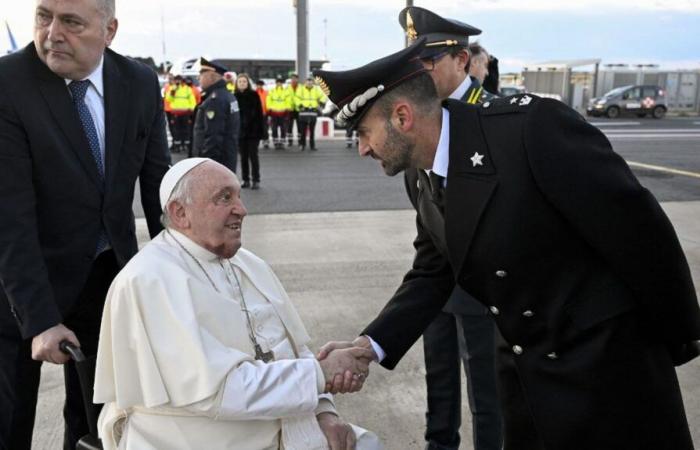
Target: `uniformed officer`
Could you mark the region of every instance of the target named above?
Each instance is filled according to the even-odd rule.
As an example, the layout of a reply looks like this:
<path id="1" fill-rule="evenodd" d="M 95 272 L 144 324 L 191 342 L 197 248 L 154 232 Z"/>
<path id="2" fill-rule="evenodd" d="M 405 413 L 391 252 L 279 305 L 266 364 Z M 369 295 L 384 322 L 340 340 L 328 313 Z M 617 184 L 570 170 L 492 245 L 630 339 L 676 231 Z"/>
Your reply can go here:
<path id="1" fill-rule="evenodd" d="M 432 80 L 418 57 L 425 46 L 425 37 L 411 47 L 357 69 L 343 72 L 315 71 L 326 94 L 340 109 L 336 119 L 358 129 L 360 155 L 374 157 L 390 176 L 413 167 L 431 172 L 431 179 L 406 187 L 417 214 L 416 254 L 413 265 L 391 301 L 354 342 L 327 343 L 318 354 L 323 359 L 331 349 L 355 345 L 371 348 L 383 366 L 393 369 L 443 307 L 456 283 L 488 308 L 499 329 L 497 356 L 499 395 L 504 417 L 504 450 L 533 450 L 694 449 L 674 367 L 699 355 L 700 312 L 689 268 L 672 225 L 653 196 L 641 186 L 623 159 L 613 151 L 605 135 L 560 101 L 524 94 L 489 101 L 477 106 L 450 99 L 440 103 Z M 333 392 L 346 392 L 354 388 L 343 380 L 330 386 Z"/>
<path id="2" fill-rule="evenodd" d="M 423 342 L 426 371 L 427 403 L 425 441 L 427 450 L 457 450 L 460 444 L 461 406 L 460 358 L 467 378 L 467 395 L 472 416 L 473 446 L 475 450 L 500 450 L 502 446 L 502 423 L 496 384 L 495 363 L 494 323 L 486 308 L 457 285 L 443 310 L 423 333 Z M 399 14 L 399 22 L 405 30 L 409 44 L 420 37 L 426 37 L 426 46 L 419 57 L 431 76 L 441 99 L 450 98 L 469 103 L 480 103 L 488 94 L 481 86 L 483 72 L 479 65 L 486 52 L 476 57 L 470 50 L 473 46 L 468 37 L 480 34 L 481 30 L 456 20 L 446 19 L 426 9 L 418 7 L 406 7 Z M 405 173 L 405 183 L 413 186 L 421 179 L 427 183 L 428 175 L 420 169 L 407 169 Z M 431 202 L 424 195 L 420 201 Z"/>
<path id="3" fill-rule="evenodd" d="M 315 140 L 315 129 L 316 123 L 321 107 L 327 100 L 320 88 L 314 84 L 314 79 L 311 75 L 307 79 L 304 85 L 299 87 L 296 94 L 296 109 L 298 113 L 300 150 L 304 151 L 306 147 L 306 137 L 308 129 L 310 149 L 316 151 Z"/>
<path id="4" fill-rule="evenodd" d="M 426 9 L 418 7 L 406 7 L 399 14 L 399 22 L 405 32 L 409 44 L 413 43 L 420 37 L 426 37 L 426 46 L 420 57 L 426 68 L 434 73 L 438 72 L 444 81 L 452 82 L 459 77 L 461 81 L 455 93 L 453 89 L 443 91 L 440 84 L 448 85 L 453 83 L 438 83 L 437 87 L 440 98 L 449 98 L 454 93 L 459 96 L 452 98 L 457 98 L 467 103 L 474 104 L 494 98 L 493 94 L 484 90 L 479 80 L 473 76 L 464 77 L 461 72 L 469 72 L 470 58 L 468 37 L 481 34 L 481 30 L 458 20 L 444 18 Z M 454 70 L 448 72 L 447 65 Z"/>
<path id="5" fill-rule="evenodd" d="M 212 63 L 200 57 L 200 85 L 203 90 L 203 100 L 197 110 L 194 131 L 194 149 L 195 155 L 210 158 L 224 165 L 235 173 L 237 164 L 238 140 L 240 121 L 239 107 L 235 97 L 226 87 L 226 81 L 222 78 L 227 69 L 217 64 Z"/>

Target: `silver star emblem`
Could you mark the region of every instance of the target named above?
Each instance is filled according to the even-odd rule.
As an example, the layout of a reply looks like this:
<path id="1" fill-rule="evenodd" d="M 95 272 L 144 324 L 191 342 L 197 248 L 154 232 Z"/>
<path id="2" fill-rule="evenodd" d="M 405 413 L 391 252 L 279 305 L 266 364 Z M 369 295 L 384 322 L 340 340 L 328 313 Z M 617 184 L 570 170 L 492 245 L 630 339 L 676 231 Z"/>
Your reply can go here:
<path id="1" fill-rule="evenodd" d="M 511 99 L 510 103 L 511 105 L 516 103 L 518 101 L 518 97 L 515 97 Z"/>
<path id="2" fill-rule="evenodd" d="M 523 106 L 527 105 L 531 102 L 532 98 L 531 96 L 525 95 L 520 101 L 519 106 Z"/>
<path id="3" fill-rule="evenodd" d="M 485 155 L 481 155 L 477 153 L 479 152 L 475 152 L 475 154 L 470 158 L 474 167 L 479 166 L 483 166 L 483 162 L 482 161 Z"/>

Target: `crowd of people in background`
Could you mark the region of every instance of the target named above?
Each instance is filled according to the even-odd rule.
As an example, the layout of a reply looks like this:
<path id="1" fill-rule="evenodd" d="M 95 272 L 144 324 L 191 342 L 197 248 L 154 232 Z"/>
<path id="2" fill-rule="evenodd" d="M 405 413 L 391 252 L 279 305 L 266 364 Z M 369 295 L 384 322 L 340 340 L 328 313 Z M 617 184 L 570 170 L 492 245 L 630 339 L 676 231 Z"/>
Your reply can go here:
<path id="1" fill-rule="evenodd" d="M 300 84 L 298 74 L 292 73 L 287 81 L 283 75 L 276 77 L 274 86 L 267 88 L 263 79 L 253 80 L 248 74 L 225 71 L 222 75 L 224 86 L 236 98 L 236 111 L 239 115 L 239 128 L 236 134 L 237 148 L 227 150 L 235 151 L 236 155 L 230 155 L 228 159 L 236 161 L 240 156 L 240 172 L 237 171 L 237 164 L 223 164 L 241 175 L 243 188 L 260 189 L 260 167 L 259 148 L 281 150 L 294 148 L 296 134 L 296 149 L 316 151 L 315 129 L 317 120 L 328 99 L 311 76 Z M 164 109 L 171 138 L 170 149 L 172 154 L 180 153 L 188 157 L 203 156 L 203 150 L 195 145 L 194 130 L 199 107 L 206 98 L 206 90 L 202 88 L 200 81 L 187 76 L 169 74 L 163 87 Z"/>

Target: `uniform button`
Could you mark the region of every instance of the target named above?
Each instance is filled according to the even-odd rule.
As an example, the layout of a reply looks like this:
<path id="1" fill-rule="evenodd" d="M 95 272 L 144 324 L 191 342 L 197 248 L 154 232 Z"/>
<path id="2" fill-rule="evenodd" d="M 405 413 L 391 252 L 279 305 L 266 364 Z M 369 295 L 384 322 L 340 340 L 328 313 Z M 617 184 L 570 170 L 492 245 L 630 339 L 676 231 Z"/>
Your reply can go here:
<path id="1" fill-rule="evenodd" d="M 495 306 L 491 306 L 489 309 L 493 315 L 499 315 L 500 313 L 499 309 Z"/>
<path id="2" fill-rule="evenodd" d="M 420 180 L 417 180 L 417 188 L 419 189 L 421 188 L 421 184 Z"/>
<path id="3" fill-rule="evenodd" d="M 505 278 L 507 276 L 507 272 L 503 270 L 499 270 L 495 273 L 497 277 L 501 278 Z"/>
<path id="4" fill-rule="evenodd" d="M 530 310 L 527 310 L 522 313 L 522 314 L 524 317 L 528 317 L 529 318 L 534 316 L 534 312 Z"/>
<path id="5" fill-rule="evenodd" d="M 514 353 L 517 355 L 521 355 L 523 353 L 523 349 L 522 347 L 518 345 L 514 345 L 512 348 Z"/>
<path id="6" fill-rule="evenodd" d="M 483 107 L 486 108 L 490 107 L 490 102 L 485 102 L 484 104 L 483 102 Z"/>
<path id="7" fill-rule="evenodd" d="M 548 354 L 547 353 L 547 357 L 551 360 L 555 360 L 558 359 L 558 354 L 556 352 L 552 352 Z"/>

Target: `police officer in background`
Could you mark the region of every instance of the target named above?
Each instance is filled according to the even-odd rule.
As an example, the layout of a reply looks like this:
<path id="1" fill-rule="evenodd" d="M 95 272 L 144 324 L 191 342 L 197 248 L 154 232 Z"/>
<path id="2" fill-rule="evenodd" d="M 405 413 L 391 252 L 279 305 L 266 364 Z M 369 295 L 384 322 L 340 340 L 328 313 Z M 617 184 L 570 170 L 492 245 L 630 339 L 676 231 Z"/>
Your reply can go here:
<path id="1" fill-rule="evenodd" d="M 457 285 L 443 310 L 426 330 L 423 336 L 427 391 L 426 433 L 427 450 L 457 450 L 460 444 L 461 405 L 460 358 L 463 364 L 467 383 L 467 391 L 472 420 L 474 450 L 500 450 L 502 443 L 502 424 L 496 384 L 495 365 L 495 325 L 486 308 Z M 441 99 L 451 98 L 468 103 L 479 103 L 488 94 L 480 84 L 485 74 L 488 55 L 477 43 L 479 53 L 478 60 L 468 51 L 474 44 L 469 44 L 468 37 L 482 33 L 478 29 L 458 21 L 443 18 L 428 10 L 417 7 L 408 7 L 399 12 L 399 21 L 407 35 L 409 43 L 425 35 L 428 42 L 419 57 L 435 83 L 437 92 Z M 416 169 L 409 169 L 405 171 L 406 186 L 416 186 L 422 178 L 427 183 L 427 175 Z M 418 201 L 432 202 L 425 196 Z M 423 207 L 426 212 L 431 207 Z"/>
<path id="2" fill-rule="evenodd" d="M 235 97 L 227 88 L 223 76 L 227 69 L 200 57 L 200 73 L 199 77 L 200 85 L 203 90 L 203 100 L 197 110 L 194 131 L 194 153 L 198 156 L 210 158 L 222 164 L 235 173 L 237 165 L 238 141 L 240 122 L 239 107 Z"/>

